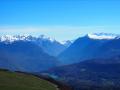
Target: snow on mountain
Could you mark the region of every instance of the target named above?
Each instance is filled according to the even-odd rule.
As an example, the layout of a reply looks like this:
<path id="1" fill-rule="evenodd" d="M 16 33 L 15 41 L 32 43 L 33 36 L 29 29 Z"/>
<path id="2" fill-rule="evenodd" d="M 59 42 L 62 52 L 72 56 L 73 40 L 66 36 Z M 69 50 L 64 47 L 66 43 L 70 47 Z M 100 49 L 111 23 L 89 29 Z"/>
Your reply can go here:
<path id="1" fill-rule="evenodd" d="M 62 45 L 69 47 L 74 41 L 75 40 L 67 40 L 60 42 Z"/>
<path id="2" fill-rule="evenodd" d="M 56 41 L 56 40 L 50 37 L 48 37 L 44 35 L 41 35 L 35 38 L 38 38 L 46 40 L 50 40 L 52 42 Z"/>
<path id="3" fill-rule="evenodd" d="M 8 35 L 3 35 L 5 36 L 1 36 L 0 39 L 1 42 L 10 42 L 11 43 L 15 41 L 22 40 L 29 40 L 27 38 L 30 36 L 22 35 L 14 35 L 16 36 Z"/>
<path id="4" fill-rule="evenodd" d="M 54 42 L 56 40 L 49 37 L 44 36 L 46 35 L 41 35 L 37 37 L 29 35 L 12 35 L 14 36 L 10 35 L 3 35 L 5 36 L 0 36 L 0 41 L 3 42 L 12 43 L 12 42 L 21 40 L 24 41 L 34 41 L 39 39 L 48 40 L 52 42 Z"/>
<path id="5" fill-rule="evenodd" d="M 25 35 L 2 35 L 4 36 L 0 36 L 0 41 L 3 42 L 12 43 L 12 42 L 21 40 L 26 41 L 35 41 L 39 39 L 40 40 L 49 40 L 51 42 L 55 42 L 56 40 L 52 38 L 48 37 L 44 35 L 37 36 Z M 94 33 L 90 34 L 87 34 L 87 38 L 88 37 L 92 39 L 109 39 L 107 40 L 112 39 L 116 39 L 120 37 L 120 35 L 108 33 Z M 68 45 L 74 42 L 72 41 L 74 40 L 69 41 L 71 40 L 65 40 L 67 41 L 59 42 L 59 43 L 63 45 Z"/>
<path id="6" fill-rule="evenodd" d="M 83 37 L 80 37 L 73 42 L 70 46 L 61 53 L 60 53 L 58 57 L 60 61 L 64 64 L 70 64 L 80 62 L 84 60 L 96 58 L 106 58 L 111 57 L 117 55 L 119 55 L 120 53 L 120 35 L 110 34 L 103 33 L 99 33 L 97 34 L 89 34 Z"/>
<path id="7" fill-rule="evenodd" d="M 56 56 L 61 53 L 61 52 L 67 48 L 68 47 L 64 45 L 54 39 L 51 38 L 44 35 L 37 36 L 25 35 L 3 35 L 5 36 L 0 36 L 0 42 L 2 42 L 9 45 L 10 44 L 12 44 L 16 41 L 21 41 L 28 42 L 28 41 L 37 45 L 43 49 L 44 51 L 45 52 L 50 55 L 52 56 Z"/>
<path id="8" fill-rule="evenodd" d="M 87 36 L 92 39 L 101 39 L 99 40 L 104 39 L 109 39 L 107 40 L 112 39 L 118 39 L 116 38 L 120 37 L 120 35 L 108 33 L 94 33 L 92 34 L 88 34 Z"/>

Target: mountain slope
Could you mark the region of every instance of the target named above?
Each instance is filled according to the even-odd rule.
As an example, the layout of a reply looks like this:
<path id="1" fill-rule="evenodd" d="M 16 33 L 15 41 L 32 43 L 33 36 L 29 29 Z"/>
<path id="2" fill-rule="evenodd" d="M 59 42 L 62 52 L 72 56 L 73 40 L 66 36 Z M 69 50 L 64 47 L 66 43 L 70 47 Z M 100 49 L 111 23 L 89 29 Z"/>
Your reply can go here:
<path id="1" fill-rule="evenodd" d="M 1 71 L 0 69 L 0 90 L 57 90 L 57 87 L 53 84 L 49 82 L 36 77 L 31 75 L 27 75 L 25 74 L 12 72 L 6 71 Z"/>
<path id="2" fill-rule="evenodd" d="M 50 56 L 42 50 L 43 49 L 39 47 L 39 46 L 28 41 L 27 42 L 25 41 L 15 41 L 15 42 L 8 44 L 3 43 L 5 42 L 0 42 L 0 68 L 3 68 L 11 70 L 23 71 L 30 72 L 34 72 L 48 69 L 49 68 L 56 66 L 58 63 L 57 59 L 55 57 L 51 56 Z"/>
<path id="3" fill-rule="evenodd" d="M 117 35 L 116 37 L 112 35 L 112 36 L 110 35 L 109 37 L 108 33 L 106 37 L 105 35 L 107 34 L 103 35 L 97 34 L 99 36 L 96 36 L 96 34 L 94 35 L 87 35 L 83 37 L 78 38 L 74 43 L 69 46 L 71 47 L 69 47 L 61 53 L 58 57 L 63 63 L 63 64 L 67 64 L 76 63 L 80 61 L 78 60 L 82 61 L 87 59 L 98 58 L 107 58 L 111 57 L 120 53 L 120 40 Z"/>
<path id="4" fill-rule="evenodd" d="M 56 68 L 50 69 L 47 73 L 50 75 L 55 77 L 55 78 L 67 83 L 73 87 L 74 87 L 74 90 L 120 90 L 120 56 L 115 56 L 117 57 L 113 57 L 109 59 L 96 59 L 88 60 L 75 64 L 63 66 Z"/>
<path id="5" fill-rule="evenodd" d="M 14 36 L 10 35 L 5 35 L 0 37 L 0 42 L 4 42 L 4 43 L 8 44 L 12 43 L 16 41 L 24 41 L 28 42 L 28 41 L 37 45 L 41 47 L 44 51 L 50 55 L 55 56 L 56 56 L 60 53 L 66 48 L 68 47 L 66 46 L 63 44 L 62 44 L 59 42 L 55 40 L 45 36 L 46 35 L 41 35 L 37 37 L 29 35 L 12 35 Z"/>

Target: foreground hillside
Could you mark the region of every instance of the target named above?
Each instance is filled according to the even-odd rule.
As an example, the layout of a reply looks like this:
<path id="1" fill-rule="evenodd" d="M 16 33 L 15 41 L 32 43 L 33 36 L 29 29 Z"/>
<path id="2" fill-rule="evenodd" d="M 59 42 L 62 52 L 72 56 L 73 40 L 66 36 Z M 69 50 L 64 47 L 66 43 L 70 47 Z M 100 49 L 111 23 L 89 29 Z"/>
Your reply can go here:
<path id="1" fill-rule="evenodd" d="M 0 90 L 57 90 L 56 86 L 53 84 L 49 82 L 36 77 L 31 75 L 26 75 L 21 73 L 17 73 L 6 71 L 4 71 L 0 70 Z"/>

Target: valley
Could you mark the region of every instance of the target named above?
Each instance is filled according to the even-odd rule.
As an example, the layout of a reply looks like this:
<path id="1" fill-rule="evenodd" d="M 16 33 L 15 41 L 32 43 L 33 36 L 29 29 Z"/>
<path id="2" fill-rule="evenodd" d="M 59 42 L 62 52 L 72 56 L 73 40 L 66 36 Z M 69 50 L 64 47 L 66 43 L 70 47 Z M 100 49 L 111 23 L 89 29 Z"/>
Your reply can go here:
<path id="1" fill-rule="evenodd" d="M 90 34 L 78 38 L 73 42 L 67 46 L 56 41 L 56 40 L 52 41 L 48 38 L 37 38 L 30 36 L 25 37 L 21 36 L 21 38 L 19 35 L 19 38 L 15 36 L 5 36 L 0 39 L 0 68 L 2 69 L 6 69 L 16 74 L 16 72 L 35 76 L 46 81 L 48 81 L 55 85 L 57 85 L 57 88 L 61 90 L 114 90 L 119 90 L 120 88 L 120 53 L 120 40 L 119 36 L 111 34 L 105 34 L 101 33 L 103 34 L 94 34 L 90 35 Z M 58 51 L 60 55 L 53 55 L 53 51 Z M 61 46 L 65 48 L 59 52 L 60 51 L 59 50 Z M 49 47 L 51 49 L 48 53 L 48 51 Z M 25 83 L 27 86 L 27 83 L 29 84 L 29 81 Z M 38 86 L 39 89 L 42 86 Z M 4 82 L 7 83 L 8 81 Z M 21 82 L 25 80 L 20 81 Z M 17 76 L 12 76 L 15 77 Z M 49 89 L 52 90 L 54 89 Z"/>

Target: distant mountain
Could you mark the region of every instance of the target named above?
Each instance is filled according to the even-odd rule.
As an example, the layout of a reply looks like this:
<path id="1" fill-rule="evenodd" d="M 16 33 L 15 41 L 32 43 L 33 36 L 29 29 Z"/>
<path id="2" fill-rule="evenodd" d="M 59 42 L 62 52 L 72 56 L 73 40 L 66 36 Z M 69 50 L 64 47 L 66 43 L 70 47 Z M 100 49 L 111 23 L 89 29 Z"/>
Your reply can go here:
<path id="1" fill-rule="evenodd" d="M 120 37 L 120 35 L 116 34 L 108 33 L 94 33 L 92 34 L 88 34 L 87 36 L 92 39 L 105 40 L 103 39 L 107 40 L 105 39 L 109 40 L 112 39 L 116 39 Z"/>
<path id="2" fill-rule="evenodd" d="M 56 56 L 59 54 L 69 46 L 67 45 L 61 44 L 61 43 L 51 38 L 44 36 L 46 35 L 41 35 L 37 37 L 29 35 L 12 35 L 14 36 L 10 35 L 5 35 L 0 37 L 0 42 L 3 42 L 7 44 L 12 43 L 16 41 L 26 41 L 27 42 L 28 41 L 32 43 L 34 43 L 40 46 L 45 52 L 49 54 L 49 55 Z"/>
<path id="3" fill-rule="evenodd" d="M 120 56 L 116 56 L 108 59 L 94 59 L 88 60 L 75 64 L 63 66 L 54 68 L 49 70 L 47 73 L 48 74 L 58 80 L 60 80 L 67 83 L 75 89 L 72 90 L 120 90 Z"/>
<path id="4" fill-rule="evenodd" d="M 61 44 L 62 44 L 67 47 L 68 47 L 75 41 L 73 40 L 65 40 L 67 41 L 62 41 Z"/>
<path id="5" fill-rule="evenodd" d="M 73 43 L 57 57 L 64 63 L 62 64 L 70 64 L 75 63 L 86 60 L 86 59 L 99 58 L 109 58 L 119 54 L 120 52 L 120 38 L 119 38 L 120 36 L 118 35 L 110 34 L 102 33 L 96 34 L 97 33 L 93 34 L 89 34 L 83 37 L 78 38 L 75 42 L 74 40 L 74 43 Z"/>
<path id="6" fill-rule="evenodd" d="M 59 62 L 58 61 L 55 57 L 51 56 L 44 52 L 42 48 L 39 46 L 35 44 L 30 41 L 29 43 L 29 41 L 25 41 L 21 40 L 22 41 L 15 41 L 11 43 L 0 42 L 0 68 L 1 68 L 18 71 L 33 72 L 37 72 L 43 70 L 45 70 L 49 68 L 57 66 Z"/>

